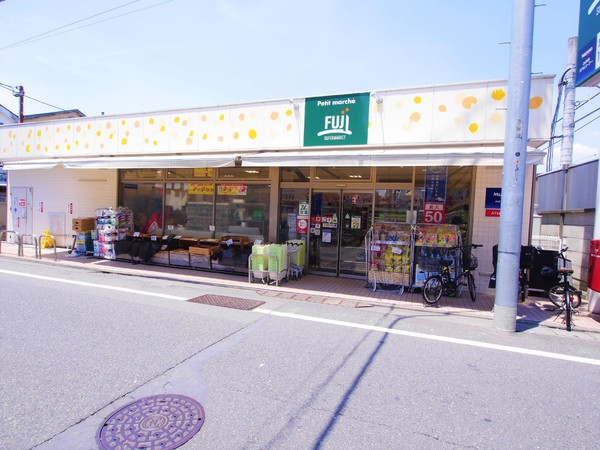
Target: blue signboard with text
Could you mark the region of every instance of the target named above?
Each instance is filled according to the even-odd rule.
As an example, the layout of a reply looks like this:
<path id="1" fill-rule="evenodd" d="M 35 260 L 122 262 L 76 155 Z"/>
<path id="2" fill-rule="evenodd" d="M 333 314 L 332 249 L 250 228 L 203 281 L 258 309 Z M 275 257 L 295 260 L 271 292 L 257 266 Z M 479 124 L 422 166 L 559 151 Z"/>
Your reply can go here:
<path id="1" fill-rule="evenodd" d="M 576 86 L 593 86 L 600 82 L 600 0 L 580 0 L 579 26 L 577 56 Z"/>

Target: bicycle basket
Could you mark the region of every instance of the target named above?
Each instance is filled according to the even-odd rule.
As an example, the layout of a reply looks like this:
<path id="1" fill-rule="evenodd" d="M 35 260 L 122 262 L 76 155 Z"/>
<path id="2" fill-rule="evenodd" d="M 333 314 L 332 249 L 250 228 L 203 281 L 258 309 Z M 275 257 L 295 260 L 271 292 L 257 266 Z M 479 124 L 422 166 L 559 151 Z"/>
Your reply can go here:
<path id="1" fill-rule="evenodd" d="M 470 270 L 475 270 L 478 266 L 478 259 L 476 256 L 470 255 L 470 257 L 469 257 L 466 265 L 469 269 Z"/>

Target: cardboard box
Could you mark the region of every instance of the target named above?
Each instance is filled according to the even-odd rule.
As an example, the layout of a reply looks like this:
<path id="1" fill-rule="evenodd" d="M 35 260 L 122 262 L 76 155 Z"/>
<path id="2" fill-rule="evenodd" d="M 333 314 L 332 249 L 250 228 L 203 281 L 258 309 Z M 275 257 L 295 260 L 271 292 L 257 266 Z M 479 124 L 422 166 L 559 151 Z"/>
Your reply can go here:
<path id="1" fill-rule="evenodd" d="M 81 232 L 90 231 L 96 229 L 96 219 L 93 217 L 88 217 L 84 218 L 72 218 L 72 228 L 74 231 Z"/>
<path id="2" fill-rule="evenodd" d="M 210 256 L 214 253 L 219 250 L 219 247 L 211 246 L 203 246 L 201 247 L 189 247 L 188 251 L 189 251 L 190 255 L 207 256 L 211 257 Z"/>

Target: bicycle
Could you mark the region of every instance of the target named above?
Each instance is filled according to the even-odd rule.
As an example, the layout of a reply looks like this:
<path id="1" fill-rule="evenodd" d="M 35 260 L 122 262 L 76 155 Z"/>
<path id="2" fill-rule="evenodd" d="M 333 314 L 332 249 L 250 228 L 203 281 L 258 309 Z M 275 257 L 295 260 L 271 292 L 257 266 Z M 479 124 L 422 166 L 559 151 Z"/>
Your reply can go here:
<path id="1" fill-rule="evenodd" d="M 558 284 L 554 285 L 548 292 L 548 298 L 558 309 L 557 317 L 565 312 L 565 322 L 567 331 L 572 331 L 573 315 L 581 303 L 581 298 L 582 292 L 574 288 L 569 281 L 569 277 L 574 272 L 571 267 L 571 261 L 566 258 L 565 253 L 569 249 L 565 245 L 557 255 L 557 259 L 562 262 L 562 267 L 558 268 L 555 275 L 558 279 Z"/>
<path id="2" fill-rule="evenodd" d="M 472 250 L 482 246 L 478 244 L 469 244 L 451 248 L 451 253 L 449 258 L 442 257 L 439 263 L 439 272 L 428 277 L 423 284 L 422 293 L 423 301 L 429 305 L 435 305 L 440 299 L 442 295 L 449 296 L 455 296 L 460 293 L 461 289 L 466 283 L 460 279 L 466 280 L 471 300 L 476 302 L 476 289 L 474 277 L 472 272 L 478 267 L 478 259 L 472 254 Z M 456 275 L 453 280 L 450 268 L 454 261 L 452 254 L 457 251 L 461 251 L 462 261 L 462 271 Z"/>

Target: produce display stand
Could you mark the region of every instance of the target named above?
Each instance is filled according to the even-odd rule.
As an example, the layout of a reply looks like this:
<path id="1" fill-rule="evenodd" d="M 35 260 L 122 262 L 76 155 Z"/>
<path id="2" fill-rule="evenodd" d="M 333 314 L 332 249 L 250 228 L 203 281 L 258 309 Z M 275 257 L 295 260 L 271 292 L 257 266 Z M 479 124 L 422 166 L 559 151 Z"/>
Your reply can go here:
<path id="1" fill-rule="evenodd" d="M 375 223 L 368 232 L 365 240 L 367 260 L 367 286 L 373 290 L 382 289 L 396 291 L 401 295 L 406 288 L 410 288 L 412 276 L 413 230 L 411 224 L 393 223 L 383 223 Z"/>
<path id="2" fill-rule="evenodd" d="M 442 260 L 452 260 L 453 262 L 450 268 L 452 278 L 455 275 L 457 267 L 460 267 L 460 260 L 461 256 L 460 252 L 453 252 L 451 248 L 461 245 L 461 239 L 460 228 L 456 225 L 415 224 L 414 227 L 414 277 L 413 288 L 422 287 L 425 280 L 431 275 L 437 273 L 441 270 Z"/>
<path id="3" fill-rule="evenodd" d="M 287 278 L 288 274 L 288 252 L 286 244 L 256 244 L 252 246 L 252 252 L 248 257 L 248 280 L 251 284 L 255 279 L 259 279 L 264 283 L 274 282 L 278 286 L 281 281 Z"/>

